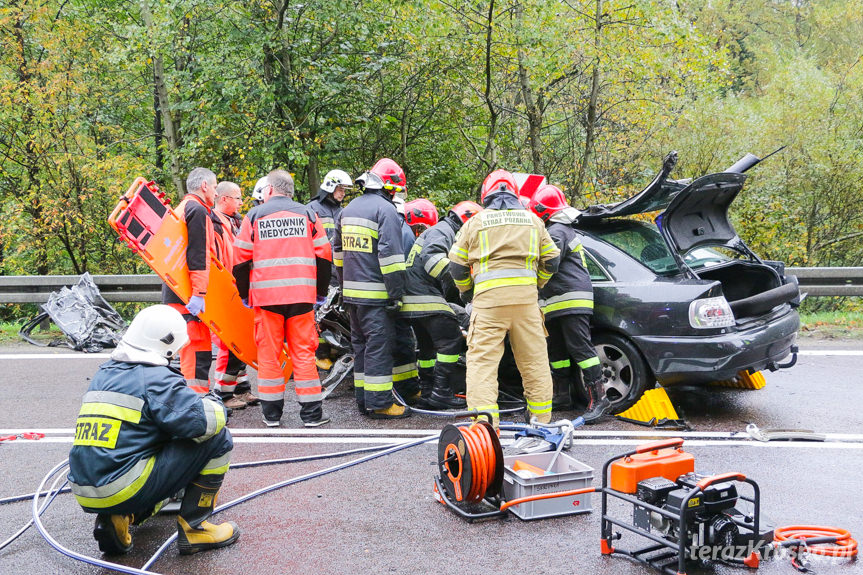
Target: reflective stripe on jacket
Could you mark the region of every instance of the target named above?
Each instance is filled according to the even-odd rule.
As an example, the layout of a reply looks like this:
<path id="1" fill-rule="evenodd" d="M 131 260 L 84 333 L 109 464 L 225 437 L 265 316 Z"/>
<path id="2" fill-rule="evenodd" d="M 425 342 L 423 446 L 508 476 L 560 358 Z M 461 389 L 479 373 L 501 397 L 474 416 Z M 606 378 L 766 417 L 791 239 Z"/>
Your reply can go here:
<path id="1" fill-rule="evenodd" d="M 330 242 L 334 241 L 336 223 L 339 219 L 342 211 L 341 205 L 332 198 L 332 196 L 324 191 L 321 191 L 317 197 L 310 202 L 307 206 L 310 211 L 317 215 L 323 227 Z"/>
<path id="2" fill-rule="evenodd" d="M 459 290 L 465 292 L 474 289 L 473 305 L 477 308 L 535 302 L 537 297 L 537 287 L 543 286 L 555 271 L 560 253 L 541 220 L 532 213 L 522 209 L 493 209 L 487 208 L 472 218 L 462 227 L 449 254 L 453 278 Z M 494 292 L 499 288 L 506 288 L 506 295 Z"/>
<path id="3" fill-rule="evenodd" d="M 187 194 L 174 211 L 186 225 L 187 231 L 186 261 L 192 288 L 192 296 L 206 296 L 209 282 L 209 273 L 210 255 L 218 252 L 215 243 L 214 230 L 210 208 L 204 204 L 204 200 L 193 194 Z M 171 291 L 167 286 L 163 284 L 162 295 L 162 303 L 170 303 L 183 304 L 184 302 Z"/>
<path id="4" fill-rule="evenodd" d="M 320 221 L 306 207 L 285 196 L 272 196 L 267 202 L 252 209 L 243 220 L 240 233 L 235 242 L 235 268 L 246 262 L 252 261 L 249 279 L 249 304 L 258 307 L 302 303 L 315 303 L 317 295 L 317 270 L 318 260 L 332 261 L 331 247 Z"/>
<path id="5" fill-rule="evenodd" d="M 557 271 L 544 287 L 539 291 L 541 309 L 548 319 L 569 314 L 591 314 L 593 310 L 593 292 L 589 274 L 586 268 L 586 258 L 579 234 L 569 225 L 553 221 L 548 227 L 548 232 L 561 252 L 560 264 Z"/>
<path id="6" fill-rule="evenodd" d="M 449 260 L 447 255 L 455 240 L 456 233 L 460 227 L 451 218 L 447 217 L 421 234 L 417 239 L 407 259 L 407 281 L 406 294 L 403 298 L 403 305 L 400 311 L 411 317 L 416 317 L 437 314 L 455 314 L 446 299 L 447 288 L 453 284 L 449 269 Z"/>
<path id="7" fill-rule="evenodd" d="M 216 210 L 212 210 L 215 243 L 217 256 L 218 260 L 231 272 L 234 259 L 234 247 L 235 235 L 232 228 L 230 217 Z"/>
<path id="8" fill-rule="evenodd" d="M 388 300 L 400 300 L 405 293 L 405 260 L 402 237 L 401 218 L 391 200 L 378 191 L 368 191 L 355 199 L 342 211 L 341 218 L 336 224 L 333 259 L 339 271 L 343 297 L 347 303 L 381 306 L 387 305 Z"/>
<path id="9" fill-rule="evenodd" d="M 180 373 L 167 367 L 127 363 L 110 360 L 102 365 L 91 381 L 76 422 L 75 438 L 69 456 L 69 479 L 74 496 L 83 507 L 97 509 L 114 506 L 134 496 L 146 482 L 152 470 L 157 454 L 165 444 L 175 439 L 187 439 L 203 442 L 218 434 L 226 426 L 226 409 L 217 401 L 200 397 L 188 386 Z"/>

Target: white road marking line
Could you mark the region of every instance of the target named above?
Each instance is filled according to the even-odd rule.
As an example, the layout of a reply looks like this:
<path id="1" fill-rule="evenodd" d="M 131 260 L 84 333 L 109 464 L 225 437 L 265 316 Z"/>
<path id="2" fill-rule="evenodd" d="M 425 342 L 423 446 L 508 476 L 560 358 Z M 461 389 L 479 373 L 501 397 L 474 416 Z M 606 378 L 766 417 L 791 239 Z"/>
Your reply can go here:
<path id="1" fill-rule="evenodd" d="M 110 358 L 110 354 L 102 353 L 94 353 L 90 354 L 86 353 L 24 353 L 22 354 L 0 354 L 0 360 L 6 359 L 23 360 L 65 359 L 106 359 Z"/>
<path id="2" fill-rule="evenodd" d="M 741 447 L 799 449 L 850 449 L 859 450 L 863 449 L 863 442 L 822 442 L 788 441 L 760 442 L 752 440 L 693 439 L 685 442 L 686 447 Z M 304 444 L 309 445 L 322 444 L 401 444 L 415 441 L 415 438 L 395 437 L 235 437 L 235 443 L 258 444 Z M 633 446 L 643 444 L 644 441 L 633 439 L 574 439 L 574 446 Z M 74 438 L 70 436 L 60 436 L 56 437 L 46 437 L 40 440 L 16 440 L 12 442 L 3 442 L 8 446 L 36 446 L 47 443 L 71 444 Z M 501 442 L 504 447 L 512 443 L 512 438 L 504 437 Z"/>
<path id="3" fill-rule="evenodd" d="M 383 437 L 392 440 L 402 439 L 406 437 L 420 437 L 439 434 L 441 429 L 364 429 L 360 428 L 328 429 L 281 428 L 277 429 L 249 428 L 229 428 L 233 437 L 315 437 Z M 692 440 L 703 439 L 727 440 L 750 440 L 746 432 L 719 432 L 675 431 L 662 430 L 652 431 L 602 430 L 586 430 L 581 428 L 575 431 L 575 437 L 600 438 L 642 438 L 638 443 L 643 443 L 645 439 L 671 437 L 683 437 L 689 444 Z M 0 436 L 34 432 L 49 435 L 74 435 L 74 428 L 47 428 L 41 429 L 23 428 L 13 429 L 0 429 Z M 838 441 L 863 443 L 863 434 L 823 433 L 827 442 L 834 442 Z M 505 438 L 514 436 L 513 431 L 502 431 L 501 436 Z"/>
<path id="4" fill-rule="evenodd" d="M 863 356 L 863 350 L 800 350 L 797 355 L 804 356 Z"/>

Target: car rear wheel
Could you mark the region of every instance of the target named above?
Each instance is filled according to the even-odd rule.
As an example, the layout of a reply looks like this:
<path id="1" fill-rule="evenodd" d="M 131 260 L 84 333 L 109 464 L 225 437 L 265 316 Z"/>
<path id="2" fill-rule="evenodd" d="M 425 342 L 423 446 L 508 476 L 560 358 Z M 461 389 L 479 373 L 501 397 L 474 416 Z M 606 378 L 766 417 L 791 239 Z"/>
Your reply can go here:
<path id="1" fill-rule="evenodd" d="M 613 413 L 620 413 L 635 404 L 640 398 L 646 389 L 653 386 L 655 380 L 648 366 L 638 349 L 627 339 L 618 335 L 610 333 L 598 333 L 593 338 L 593 343 L 600 361 L 603 377 L 607 378 L 606 388 L 608 397 L 614 406 Z"/>

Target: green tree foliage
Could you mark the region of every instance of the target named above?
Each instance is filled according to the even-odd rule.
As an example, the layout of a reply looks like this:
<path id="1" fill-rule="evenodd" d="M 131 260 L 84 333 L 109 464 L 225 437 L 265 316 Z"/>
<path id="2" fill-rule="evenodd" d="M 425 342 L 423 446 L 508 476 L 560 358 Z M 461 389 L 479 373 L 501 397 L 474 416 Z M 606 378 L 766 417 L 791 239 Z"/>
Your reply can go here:
<path id="1" fill-rule="evenodd" d="M 860 265 L 863 258 L 863 153 L 863 47 L 863 0 L 688 0 L 684 2 L 645 0 L 252 0 L 245 3 L 220 0 L 8 0 L 0 6 L 0 274 L 136 273 L 144 268 L 104 223 L 118 197 L 138 174 L 156 180 L 175 202 L 183 193 L 185 173 L 203 164 L 249 191 L 255 180 L 275 166 L 294 172 L 301 201 L 316 193 L 321 174 L 337 166 L 356 175 L 384 155 L 396 159 L 407 171 L 410 195 L 431 197 L 441 209 L 475 195 L 484 175 L 496 167 L 542 173 L 565 189 L 576 206 L 620 200 L 638 190 L 658 168 L 664 153 L 676 148 L 681 156 L 676 178 L 691 177 L 724 168 L 748 150 L 762 156 L 784 144 L 788 148 L 754 170 L 732 213 L 739 231 L 762 255 L 800 265 Z"/>

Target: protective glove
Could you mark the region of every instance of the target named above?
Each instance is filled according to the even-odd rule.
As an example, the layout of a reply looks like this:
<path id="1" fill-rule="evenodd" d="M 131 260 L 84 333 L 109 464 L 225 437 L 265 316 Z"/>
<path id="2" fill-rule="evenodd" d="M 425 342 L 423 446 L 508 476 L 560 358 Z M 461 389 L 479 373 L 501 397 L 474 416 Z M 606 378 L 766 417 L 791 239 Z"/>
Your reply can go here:
<path id="1" fill-rule="evenodd" d="M 459 296 L 460 296 L 461 301 L 466 304 L 472 302 L 473 294 L 473 289 L 464 292 L 460 292 Z"/>
<path id="2" fill-rule="evenodd" d="M 247 308 L 251 309 L 251 307 L 248 301 L 248 298 L 243 298 L 241 301 L 243 305 Z"/>
<path id="3" fill-rule="evenodd" d="M 388 304 L 385 307 L 386 310 L 391 313 L 394 313 L 399 311 L 403 305 L 401 300 L 388 300 Z"/>
<path id="4" fill-rule="evenodd" d="M 203 296 L 192 296 L 189 301 L 185 306 L 189 313 L 196 316 L 205 310 L 205 304 Z"/>

